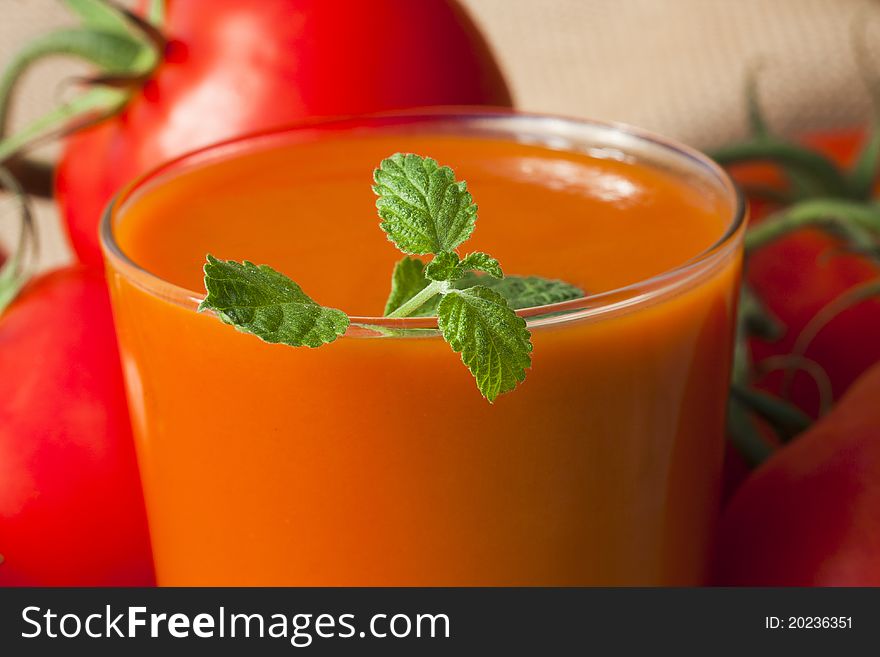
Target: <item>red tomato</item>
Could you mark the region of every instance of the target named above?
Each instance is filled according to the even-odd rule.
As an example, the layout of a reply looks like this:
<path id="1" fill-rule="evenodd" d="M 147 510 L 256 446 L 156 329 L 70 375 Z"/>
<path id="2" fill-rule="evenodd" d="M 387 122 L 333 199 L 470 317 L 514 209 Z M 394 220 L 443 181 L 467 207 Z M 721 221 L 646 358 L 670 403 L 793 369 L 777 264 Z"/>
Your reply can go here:
<path id="1" fill-rule="evenodd" d="M 305 117 L 349 115 L 428 105 L 511 105 L 510 93 L 486 44 L 464 11 L 451 0 L 227 0 L 168 0 L 164 31 L 169 41 L 164 60 L 120 115 L 69 138 L 57 174 L 57 194 L 75 251 L 84 263 L 99 264 L 100 254 L 96 236 L 99 217 L 112 195 L 130 179 L 176 156 L 214 142 L 295 122 Z"/>
<path id="2" fill-rule="evenodd" d="M 0 585 L 150 585 L 153 581 L 152 564 L 143 504 L 107 292 L 101 272 L 76 267 L 59 270 L 32 281 L 0 318 L 0 529 Z"/>
<path id="3" fill-rule="evenodd" d="M 816 230 L 804 230 L 759 249 L 748 260 L 745 277 L 785 329 L 782 339 L 775 342 L 753 341 L 752 348 L 757 362 L 769 365 L 771 358 L 791 354 L 799 337 L 822 309 L 845 293 L 868 282 L 880 280 L 880 267 L 863 257 L 843 254 L 838 241 Z M 839 313 L 820 330 L 804 352 L 804 356 L 818 364 L 828 377 L 834 398 L 839 398 L 856 379 L 880 358 L 880 297 L 863 301 Z M 863 131 L 852 130 L 810 136 L 801 140 L 840 164 L 850 164 L 863 138 Z M 819 387 L 809 375 L 802 372 L 794 377 L 791 392 L 792 400 L 808 413 L 817 417 L 820 407 Z M 733 167 L 733 175 L 743 183 L 778 185 L 781 181 L 776 172 L 766 167 Z M 783 374 L 777 371 L 761 380 L 761 387 L 778 394 L 783 390 Z M 752 200 L 752 221 L 760 221 L 767 212 L 776 209 L 761 201 Z"/>
<path id="4" fill-rule="evenodd" d="M 762 465 L 738 491 L 722 518 L 718 545 L 716 583 L 721 585 L 880 586 L 880 402 L 880 365 L 876 365 L 857 382 L 826 417 Z"/>

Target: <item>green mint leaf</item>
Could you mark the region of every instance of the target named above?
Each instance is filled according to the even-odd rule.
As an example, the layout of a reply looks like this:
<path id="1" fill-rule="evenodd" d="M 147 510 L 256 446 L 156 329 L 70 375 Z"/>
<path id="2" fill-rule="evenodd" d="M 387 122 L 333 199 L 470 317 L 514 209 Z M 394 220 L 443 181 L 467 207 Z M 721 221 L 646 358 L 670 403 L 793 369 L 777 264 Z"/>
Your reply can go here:
<path id="1" fill-rule="evenodd" d="M 266 265 L 258 266 L 250 262 L 222 261 L 208 254 L 204 268 L 207 296 L 199 307 L 199 311 L 214 310 L 223 321 L 245 332 L 253 334 L 267 342 L 299 346 L 316 347 L 333 341 L 345 332 L 349 325 L 349 317 L 340 310 L 322 307 L 305 294 L 294 281 Z"/>
<path id="2" fill-rule="evenodd" d="M 454 252 L 440 252 L 426 267 L 423 274 L 429 279 L 435 281 L 455 281 L 461 279 L 470 271 L 480 271 L 486 273 L 495 278 L 503 278 L 503 273 L 497 260 L 482 252 L 469 253 L 463 260 Z"/>
<path id="3" fill-rule="evenodd" d="M 396 263 L 392 276 L 391 292 L 387 300 L 384 312 L 386 316 L 396 310 L 406 302 L 424 289 L 431 282 L 424 274 L 425 267 L 424 263 L 416 258 L 407 256 Z M 416 311 L 411 316 L 434 316 L 439 302 L 439 297 L 433 297 Z"/>
<path id="4" fill-rule="evenodd" d="M 463 362 L 472 373 L 480 391 L 489 402 L 493 402 L 499 395 L 514 389 L 516 385 L 524 380 L 526 371 L 531 365 L 531 349 L 530 334 L 523 319 L 517 316 L 500 294 L 486 287 L 478 286 L 463 290 L 451 292 L 442 297 L 438 310 L 438 326 L 444 338 L 455 352 L 460 353 Z"/>
<path id="5" fill-rule="evenodd" d="M 435 160 L 412 154 L 397 153 L 381 162 L 380 167 L 375 170 L 373 191 L 378 197 L 376 204 L 382 228 L 398 249 L 408 254 L 427 254 L 453 250 L 471 236 L 477 216 L 477 208 L 464 182 L 456 181 L 452 169 L 439 166 Z"/>
<path id="6" fill-rule="evenodd" d="M 469 271 L 478 271 L 483 272 L 496 279 L 502 279 L 504 276 L 499 262 L 494 258 L 483 252 L 475 252 L 467 255 L 461 260 L 460 267 L 462 271 L 462 277 Z"/>
<path id="7" fill-rule="evenodd" d="M 580 288 L 564 281 L 533 276 L 526 277 L 509 275 L 499 280 L 475 274 L 469 273 L 453 284 L 457 288 L 466 288 L 475 285 L 485 286 L 497 292 L 506 299 L 511 308 L 516 309 L 530 308 L 585 297 L 585 292 Z"/>
<path id="8" fill-rule="evenodd" d="M 438 281 L 451 281 L 461 278 L 464 273 L 460 266 L 460 258 L 455 252 L 442 252 L 437 254 L 433 260 L 425 267 L 424 274 L 429 280 Z"/>

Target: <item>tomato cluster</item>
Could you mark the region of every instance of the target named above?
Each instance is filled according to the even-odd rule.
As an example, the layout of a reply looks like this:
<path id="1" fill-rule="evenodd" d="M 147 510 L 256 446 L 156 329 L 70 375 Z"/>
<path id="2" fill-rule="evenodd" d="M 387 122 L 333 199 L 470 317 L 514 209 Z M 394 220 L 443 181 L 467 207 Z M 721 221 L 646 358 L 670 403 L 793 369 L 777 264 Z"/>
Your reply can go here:
<path id="1" fill-rule="evenodd" d="M 756 386 L 796 405 L 819 421 L 788 445 L 776 445 L 776 452 L 737 488 L 723 515 L 718 542 L 715 579 L 721 585 L 880 585 L 880 367 L 880 263 L 874 250 L 855 249 L 832 225 L 818 221 L 815 226 L 794 231 L 748 252 L 745 279 L 780 329 L 773 339 L 752 338 L 749 343 L 754 361 Z M 868 135 L 862 129 L 809 136 L 801 142 L 843 168 L 851 168 Z M 746 189 L 786 188 L 777 167 L 736 165 L 730 169 Z M 750 200 L 755 230 L 765 222 L 779 221 L 791 209 L 760 194 Z M 834 200 L 829 198 L 827 219 L 836 221 Z M 876 201 L 867 197 L 861 202 L 871 215 Z"/>

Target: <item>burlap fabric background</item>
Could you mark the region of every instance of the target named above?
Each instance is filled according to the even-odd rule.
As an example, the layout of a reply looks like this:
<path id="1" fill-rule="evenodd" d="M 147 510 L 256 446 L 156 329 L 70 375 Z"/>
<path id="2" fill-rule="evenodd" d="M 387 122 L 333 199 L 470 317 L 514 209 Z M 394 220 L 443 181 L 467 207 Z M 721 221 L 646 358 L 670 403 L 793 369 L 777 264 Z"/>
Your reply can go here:
<path id="1" fill-rule="evenodd" d="M 519 108 L 622 121 L 645 127 L 700 147 L 712 146 L 741 136 L 746 128 L 742 90 L 744 73 L 750 62 L 763 61 L 761 88 L 768 118 L 780 131 L 796 131 L 852 124 L 865 120 L 869 110 L 867 96 L 860 84 L 851 45 L 853 23 L 864 23 L 880 54 L 880 3 L 869 0 L 462 0 L 487 35 L 509 79 Z M 0 66 L 33 35 L 64 23 L 67 15 L 57 0 L 0 0 Z M 14 112 L 13 126 L 37 114 L 59 95 L 64 79 L 77 72 L 74 66 L 48 62 L 37 67 L 25 83 Z M 43 238 L 44 266 L 64 262 L 68 256 L 50 203 L 40 203 L 38 208 Z M 0 234 L 9 235 L 9 225 L 0 225 Z"/>

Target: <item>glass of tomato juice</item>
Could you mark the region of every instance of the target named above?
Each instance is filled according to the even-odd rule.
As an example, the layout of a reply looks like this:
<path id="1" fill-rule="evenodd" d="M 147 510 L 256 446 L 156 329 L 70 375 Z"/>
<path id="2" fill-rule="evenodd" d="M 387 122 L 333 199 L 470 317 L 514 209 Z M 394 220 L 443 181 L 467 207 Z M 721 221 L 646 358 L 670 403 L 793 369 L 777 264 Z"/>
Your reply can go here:
<path id="1" fill-rule="evenodd" d="M 102 236 L 157 570 L 159 585 L 699 585 L 717 508 L 744 217 L 743 204 L 724 171 L 695 151 L 628 127 L 536 115 L 457 111 L 436 111 L 343 120 L 295 127 L 215 145 L 160 167 L 122 191 L 103 217 Z M 379 228 L 371 185 L 372 169 L 393 152 L 415 152 L 451 166 L 480 206 L 476 229 L 465 248 L 490 252 L 508 273 L 562 279 L 587 291 L 581 299 L 521 311 L 532 333 L 533 364 L 524 384 L 490 404 L 480 395 L 470 374 L 427 318 L 383 319 L 392 266 L 401 256 Z M 342 339 L 317 349 L 268 344 L 196 310 L 204 292 L 202 267 L 206 255 L 265 263 L 289 276 L 320 304 L 346 310 L 354 322 Z"/>

